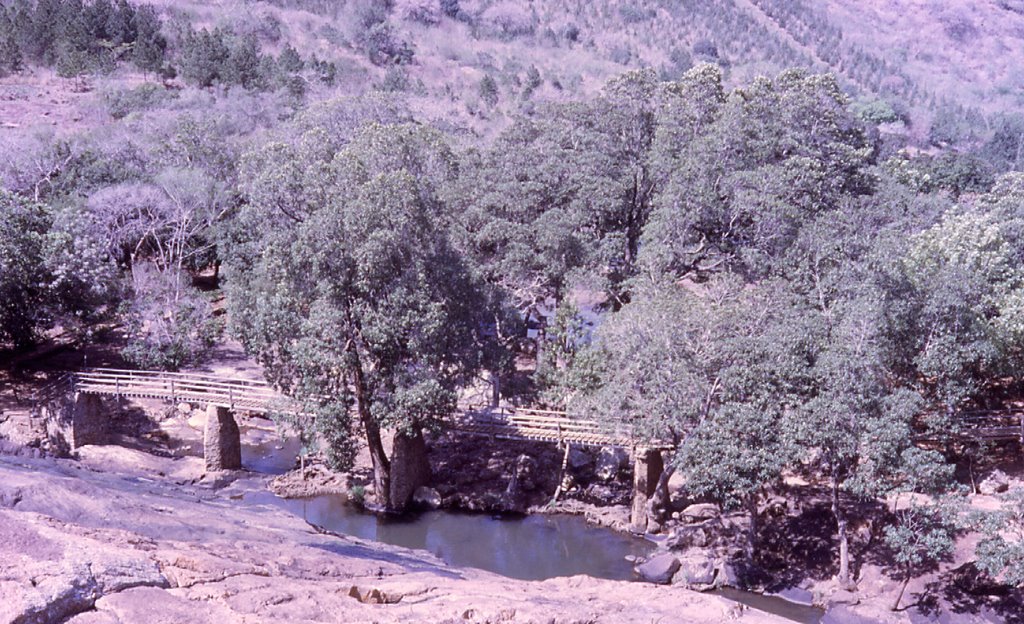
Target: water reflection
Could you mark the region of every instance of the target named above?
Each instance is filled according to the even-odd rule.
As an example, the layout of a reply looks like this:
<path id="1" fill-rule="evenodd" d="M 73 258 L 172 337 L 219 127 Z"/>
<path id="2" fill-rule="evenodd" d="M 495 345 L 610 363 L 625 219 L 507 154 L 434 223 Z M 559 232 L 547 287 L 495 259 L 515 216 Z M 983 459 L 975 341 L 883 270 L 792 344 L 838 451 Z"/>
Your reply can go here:
<path id="1" fill-rule="evenodd" d="M 624 558 L 628 555 L 643 556 L 654 548 L 643 540 L 588 525 L 580 516 L 544 515 L 499 518 L 483 515 L 433 511 L 402 518 L 384 518 L 360 512 L 338 496 L 324 496 L 303 500 L 279 500 L 279 504 L 314 524 L 335 532 L 413 549 L 427 550 L 452 566 L 480 568 L 513 578 L 535 580 L 580 574 L 615 580 L 633 579 L 632 565 Z"/>

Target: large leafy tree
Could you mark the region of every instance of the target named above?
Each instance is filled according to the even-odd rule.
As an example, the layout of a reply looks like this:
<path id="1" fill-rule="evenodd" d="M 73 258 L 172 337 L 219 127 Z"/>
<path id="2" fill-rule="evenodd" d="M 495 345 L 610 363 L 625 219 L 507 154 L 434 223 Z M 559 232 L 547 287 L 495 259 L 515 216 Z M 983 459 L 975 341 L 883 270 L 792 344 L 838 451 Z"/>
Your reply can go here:
<path id="1" fill-rule="evenodd" d="M 847 101 L 832 75 L 811 75 L 792 69 L 774 79 L 758 78 L 750 85 L 723 96 L 717 72 L 702 66 L 687 72 L 678 90 L 688 100 L 671 102 L 663 111 L 654 150 L 655 170 L 665 180 L 656 198 L 649 228 L 645 232 L 644 266 L 649 273 L 694 274 L 698 278 L 714 270 L 730 269 L 753 279 L 786 272 L 785 252 L 798 237 L 802 225 L 817 215 L 836 209 L 845 197 L 860 195 L 870 190 L 870 181 L 863 173 L 871 152 L 859 123 L 847 110 Z"/>
<path id="2" fill-rule="evenodd" d="M 589 271 L 601 277 L 601 286 L 618 306 L 626 299 L 624 281 L 634 274 L 642 231 L 647 221 L 655 185 L 647 159 L 655 131 L 654 112 L 661 87 L 651 71 L 630 72 L 610 81 L 596 98 L 546 107 L 533 117 L 517 120 L 488 150 L 468 154 L 458 182 L 452 189 L 452 201 L 462 208 L 463 244 L 492 281 L 507 288 L 522 309 L 527 311 L 550 298 L 557 302 L 563 298 L 574 277 Z"/>
<path id="3" fill-rule="evenodd" d="M 57 210 L 0 189 L 0 342 L 20 347 L 31 345 L 43 331 L 59 321 L 69 330 L 79 321 L 90 321 L 111 312 L 119 294 L 115 267 L 105 247 L 89 223 L 88 215 L 72 208 Z"/>
<path id="4" fill-rule="evenodd" d="M 229 262 L 229 288 L 237 334 L 262 363 L 271 382 L 303 402 L 314 416 L 307 426 L 328 432 L 333 457 L 342 463 L 351 458 L 355 442 L 350 433 L 354 425 L 363 430 L 373 463 L 375 492 L 379 503 L 392 508 L 404 507 L 408 495 L 392 487 L 392 459 L 385 454 L 381 429 L 396 430 L 396 449 L 402 448 L 455 408 L 456 391 L 479 368 L 483 332 L 488 319 L 487 303 L 471 272 L 449 242 L 449 215 L 437 196 L 436 184 L 454 175 L 454 159 L 439 134 L 415 125 L 370 125 L 337 154 L 317 149 L 319 143 L 307 143 L 301 156 L 271 143 L 251 159 L 274 170 L 286 163 L 305 178 L 321 180 L 307 193 L 297 187 L 285 199 L 255 191 L 245 212 L 251 218 L 266 216 L 268 225 Z M 356 423 L 349 421 L 353 402 Z"/>
<path id="5" fill-rule="evenodd" d="M 799 348 L 800 331 L 784 332 L 796 319 L 782 319 L 788 307 L 774 300 L 771 288 L 750 290 L 735 280 L 721 279 L 704 286 L 663 283 L 654 288 L 641 287 L 632 301 L 599 329 L 596 347 L 601 362 L 598 386 L 580 395 L 575 406 L 615 422 L 628 421 L 640 438 L 669 442 L 678 450 L 658 486 L 662 490 L 675 469 L 682 470 L 692 494 L 712 497 L 728 507 L 741 507 L 751 512 L 750 553 L 756 543 L 756 505 L 760 492 L 777 478 L 789 457 L 790 441 L 778 425 L 791 395 L 790 376 L 800 376 L 803 364 L 795 353 Z M 653 498 L 649 514 L 656 514 L 662 493 Z"/>
<path id="6" fill-rule="evenodd" d="M 50 214 L 42 205 L 27 201 L 3 191 L 0 195 L 0 340 L 8 341 L 19 347 L 30 344 L 36 336 L 36 331 L 44 321 L 44 303 L 46 299 L 46 275 L 43 262 L 46 236 L 50 225 Z"/>

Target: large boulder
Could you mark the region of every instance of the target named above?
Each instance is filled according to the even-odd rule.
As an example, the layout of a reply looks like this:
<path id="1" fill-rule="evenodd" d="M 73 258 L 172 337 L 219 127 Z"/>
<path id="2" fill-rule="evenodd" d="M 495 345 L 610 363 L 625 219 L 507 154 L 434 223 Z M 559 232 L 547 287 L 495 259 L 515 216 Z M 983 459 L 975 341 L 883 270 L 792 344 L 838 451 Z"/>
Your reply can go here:
<path id="1" fill-rule="evenodd" d="M 1006 474 L 1001 471 L 996 469 L 978 484 L 978 489 L 981 494 L 988 495 L 992 495 L 1005 492 L 1009 489 L 1009 479 Z"/>
<path id="2" fill-rule="evenodd" d="M 242 468 L 240 433 L 239 428 L 232 414 L 228 408 L 211 405 L 207 409 L 207 415 L 204 433 L 204 454 L 206 470 L 210 472 L 226 470 L 234 470 Z"/>
<path id="3" fill-rule="evenodd" d="M 588 450 L 574 446 L 570 449 L 568 457 L 568 468 L 575 474 L 587 474 L 594 467 L 594 457 Z"/>
<path id="4" fill-rule="evenodd" d="M 609 481 L 614 479 L 629 465 L 629 455 L 627 451 L 620 447 L 602 447 L 598 454 L 595 465 L 595 476 L 602 481 Z"/>
<path id="5" fill-rule="evenodd" d="M 668 554 L 662 554 L 654 557 L 642 564 L 638 565 L 635 569 L 640 580 L 651 583 L 660 584 L 668 584 L 672 582 L 673 577 L 680 568 L 680 562 L 674 555 Z"/>
<path id="6" fill-rule="evenodd" d="M 412 498 L 412 502 L 415 506 L 432 510 L 440 508 L 442 503 L 442 498 L 439 492 L 431 487 L 421 486 L 414 491 Z"/>
<path id="7" fill-rule="evenodd" d="M 681 520 L 688 523 L 701 522 L 718 517 L 721 512 L 719 507 L 712 503 L 700 503 L 690 505 L 681 511 Z"/>
<path id="8" fill-rule="evenodd" d="M 678 570 L 673 577 L 672 584 L 699 591 L 704 591 L 714 588 L 718 570 L 716 560 L 706 552 L 694 552 L 685 556 Z"/>
<path id="9" fill-rule="evenodd" d="M 702 524 L 694 524 L 677 527 L 667 536 L 666 545 L 673 550 L 681 550 L 693 547 L 702 548 L 708 546 L 711 542 L 711 537 L 708 529 Z"/>

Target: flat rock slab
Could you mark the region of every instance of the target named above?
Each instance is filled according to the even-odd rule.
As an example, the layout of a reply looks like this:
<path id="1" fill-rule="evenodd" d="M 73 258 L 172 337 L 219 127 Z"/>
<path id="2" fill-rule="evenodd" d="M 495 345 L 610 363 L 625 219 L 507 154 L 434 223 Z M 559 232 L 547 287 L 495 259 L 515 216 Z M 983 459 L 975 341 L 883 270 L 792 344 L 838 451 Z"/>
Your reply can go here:
<path id="1" fill-rule="evenodd" d="M 67 622 L 71 624 L 296 624 L 336 622 L 395 624 L 402 622 L 591 622 L 598 624 L 689 621 L 726 624 L 734 619 L 735 605 L 726 599 L 658 585 L 601 580 L 582 576 L 535 582 L 518 581 L 477 570 L 450 568 L 431 554 L 352 538 L 317 533 L 300 518 L 266 502 L 265 480 L 240 480 L 224 490 L 178 484 L 171 478 L 161 478 L 145 467 L 135 474 L 98 472 L 73 461 L 0 456 L 0 497 L 17 510 L 0 509 L 0 624 Z M 781 624 L 785 620 L 769 614 L 751 611 L 743 615 L 744 624 Z M 669 577 L 680 564 L 671 557 L 664 572 Z"/>

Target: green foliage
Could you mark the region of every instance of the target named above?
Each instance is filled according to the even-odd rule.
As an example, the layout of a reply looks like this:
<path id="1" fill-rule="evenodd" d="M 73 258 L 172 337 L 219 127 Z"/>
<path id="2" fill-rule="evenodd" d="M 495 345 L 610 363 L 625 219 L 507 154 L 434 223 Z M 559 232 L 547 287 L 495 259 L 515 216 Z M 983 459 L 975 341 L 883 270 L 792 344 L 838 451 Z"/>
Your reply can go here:
<path id="1" fill-rule="evenodd" d="M 592 391 L 597 387 L 598 361 L 587 348 L 592 337 L 577 307 L 566 300 L 557 308 L 552 322 L 546 329 L 546 335 L 539 349 L 536 376 L 536 382 L 542 393 L 542 400 L 549 405 L 564 407 L 573 395 L 581 391 Z"/>
<path id="2" fill-rule="evenodd" d="M 860 98 L 851 104 L 851 109 L 854 114 L 864 122 L 872 124 L 894 123 L 900 120 L 900 116 L 891 104 L 883 99 L 875 98 Z"/>
<path id="3" fill-rule="evenodd" d="M 12 343 L 18 348 L 33 343 L 39 328 L 46 322 L 44 307 L 46 299 L 46 276 L 43 264 L 46 234 L 50 228 L 51 218 L 49 211 L 40 204 L 28 202 L 5 191 L 0 191 L 0 341 Z"/>
<path id="4" fill-rule="evenodd" d="M 187 80 L 201 87 L 210 87 L 221 77 L 221 73 L 230 56 L 230 50 L 225 41 L 226 36 L 223 30 L 217 29 L 211 32 L 205 28 L 197 32 L 189 30 L 183 42 L 178 61 L 181 76 Z"/>
<path id="5" fill-rule="evenodd" d="M 414 429 L 431 425 L 454 407 L 456 389 L 480 367 L 481 333 L 490 315 L 481 290 L 449 241 L 447 208 L 438 200 L 437 187 L 454 176 L 454 158 L 441 136 L 423 127 L 371 125 L 361 130 L 337 155 L 323 149 L 323 140 L 310 140 L 294 148 L 277 144 L 246 159 L 257 183 L 250 186 L 250 203 L 241 216 L 261 220 L 265 224 L 229 261 L 228 272 L 234 331 L 260 360 L 272 382 L 293 395 L 313 401 L 318 397 L 354 398 L 375 459 L 379 495 L 384 496 L 388 466 L 379 445 L 379 427 Z M 344 458 L 353 441 L 347 430 L 331 435 L 332 444 Z M 274 180 L 280 173 L 293 182 L 284 196 Z"/>
<path id="6" fill-rule="evenodd" d="M 278 56 L 277 63 L 280 70 L 285 73 L 294 73 L 303 70 L 305 65 L 298 53 L 291 45 L 287 45 Z"/>
<path id="7" fill-rule="evenodd" d="M 705 276 L 710 271 L 730 269 L 754 277 L 788 272 L 787 254 L 805 224 L 816 215 L 835 209 L 845 197 L 855 197 L 871 190 L 864 168 L 870 154 L 861 129 L 847 110 L 846 100 L 834 78 L 789 71 L 772 80 L 760 79 L 726 97 L 722 90 L 720 72 L 704 64 L 688 72 L 679 84 L 671 88 L 659 117 L 658 134 L 652 152 L 653 169 L 661 186 L 646 230 L 641 263 L 654 274 Z"/>
<path id="8" fill-rule="evenodd" d="M 156 73 L 164 71 L 164 61 L 166 53 L 167 41 L 161 33 L 161 25 L 154 9 L 148 5 L 140 5 L 133 16 L 130 25 L 121 27 L 123 32 L 135 31 L 136 37 L 131 57 L 134 64 L 145 73 Z M 121 38 L 127 36 L 122 33 Z"/>
<path id="9" fill-rule="evenodd" d="M 121 119 L 134 112 L 144 111 L 159 107 L 176 97 L 174 93 L 157 84 L 146 83 L 130 89 L 116 90 L 104 94 L 104 98 L 109 114 L 115 119 Z"/>
<path id="10" fill-rule="evenodd" d="M 116 271 L 108 256 L 105 244 L 90 226 L 86 215 L 71 209 L 55 211 L 38 203 L 27 201 L 6 191 L 0 191 L 0 315 L 0 342 L 22 347 L 32 344 L 41 332 L 56 322 L 62 322 L 67 330 L 73 330 L 76 323 L 98 320 L 111 312 L 119 297 Z"/>
<path id="11" fill-rule="evenodd" d="M 895 562 L 904 573 L 904 582 L 891 610 L 897 611 L 908 582 L 914 574 L 923 568 L 934 565 L 950 556 L 954 549 L 957 526 L 957 516 L 960 506 L 954 499 L 946 499 L 937 503 L 925 505 L 911 504 L 908 508 L 896 511 L 897 523 L 884 527 L 884 541 L 892 551 Z"/>
<path id="12" fill-rule="evenodd" d="M 976 552 L 978 567 L 994 578 L 1008 585 L 1018 587 L 1024 586 L 1024 489 L 1018 487 L 1001 496 L 1001 508 L 996 512 L 976 514 L 971 525 L 980 531 L 984 537 L 977 545 Z"/>
<path id="13" fill-rule="evenodd" d="M 1013 365 L 1009 356 L 1020 352 L 1024 323 L 1018 303 L 1021 297 L 1022 275 L 998 220 L 992 215 L 976 211 L 946 214 L 940 223 L 916 236 L 904 262 L 903 272 L 908 282 L 909 293 L 902 293 L 903 305 L 914 306 L 904 317 L 906 325 L 900 329 L 901 334 L 912 339 L 906 347 L 913 355 L 913 364 L 922 379 L 930 380 L 924 392 L 937 404 L 951 411 L 979 391 L 986 379 Z"/>
<path id="14" fill-rule="evenodd" d="M 203 361 L 222 331 L 222 323 L 214 317 L 211 304 L 198 293 L 182 288 L 178 283 L 181 277 L 163 272 L 153 272 L 145 267 L 135 267 L 135 296 L 122 311 L 128 332 L 127 343 L 121 354 L 126 360 L 143 369 L 174 370 Z"/>

